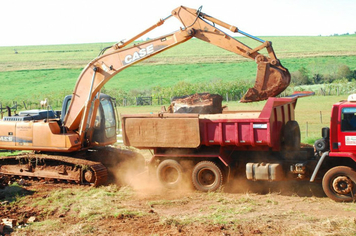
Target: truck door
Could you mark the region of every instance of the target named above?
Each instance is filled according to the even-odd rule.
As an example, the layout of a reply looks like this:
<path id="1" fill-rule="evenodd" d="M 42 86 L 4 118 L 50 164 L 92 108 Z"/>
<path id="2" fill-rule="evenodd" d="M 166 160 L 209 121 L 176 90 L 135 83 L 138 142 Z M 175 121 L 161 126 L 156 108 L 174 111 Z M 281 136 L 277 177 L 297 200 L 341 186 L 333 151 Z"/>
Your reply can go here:
<path id="1" fill-rule="evenodd" d="M 338 136 L 339 150 L 341 152 L 356 152 L 356 107 L 341 107 L 341 114 L 338 132 Z"/>

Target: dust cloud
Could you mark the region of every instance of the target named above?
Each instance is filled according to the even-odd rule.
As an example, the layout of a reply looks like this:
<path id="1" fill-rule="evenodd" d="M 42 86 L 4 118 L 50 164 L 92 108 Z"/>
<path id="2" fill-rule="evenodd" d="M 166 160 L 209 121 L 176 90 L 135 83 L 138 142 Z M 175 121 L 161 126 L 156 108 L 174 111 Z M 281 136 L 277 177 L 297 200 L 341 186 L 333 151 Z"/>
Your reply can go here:
<path id="1" fill-rule="evenodd" d="M 180 184 L 178 188 L 174 189 L 167 188 L 160 183 L 158 179 L 154 170 L 151 170 L 146 166 L 144 170 L 139 171 L 131 166 L 128 161 L 123 165 L 119 166 L 115 168 L 110 168 L 109 172 L 113 172 L 116 185 L 123 186 L 130 186 L 136 193 L 138 197 L 149 198 L 160 197 L 164 196 L 165 198 L 174 197 L 184 196 L 185 193 L 192 192 L 194 190 L 191 182 L 188 178 L 184 177 Z"/>
<path id="2" fill-rule="evenodd" d="M 139 153 L 131 154 L 122 161 L 110 164 L 106 163 L 109 174 L 109 183 L 118 185 L 119 186 L 130 186 L 136 193 L 138 197 L 147 198 L 163 197 L 166 198 L 184 196 L 184 194 L 196 191 L 192 183 L 192 177 L 193 163 L 188 161 L 181 161 L 180 163 L 183 168 L 183 177 L 180 185 L 174 189 L 167 188 L 160 183 L 157 177 L 156 168 L 150 168 L 144 157 Z M 245 172 L 239 169 L 239 171 L 228 176 L 224 175 L 224 185 L 218 191 L 229 193 L 251 193 L 262 194 L 276 193 L 288 196 L 297 195 L 303 197 L 309 197 L 313 196 L 320 197 L 324 197 L 325 195 L 319 183 L 310 183 L 307 181 L 293 180 L 273 182 L 267 181 L 257 181 L 247 180 Z M 258 162 L 261 157 L 255 156 L 254 161 Z"/>

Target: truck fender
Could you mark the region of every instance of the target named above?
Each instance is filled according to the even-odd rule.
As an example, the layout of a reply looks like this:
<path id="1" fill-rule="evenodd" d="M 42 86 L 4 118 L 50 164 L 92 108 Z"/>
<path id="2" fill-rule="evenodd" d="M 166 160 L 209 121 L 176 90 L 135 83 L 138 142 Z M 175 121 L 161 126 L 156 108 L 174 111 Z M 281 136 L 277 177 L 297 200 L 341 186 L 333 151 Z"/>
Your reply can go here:
<path id="1" fill-rule="evenodd" d="M 314 182 L 314 181 L 319 170 L 323 162 L 327 155 L 328 157 L 329 153 L 330 152 L 324 152 L 320 159 L 319 160 L 315 168 L 311 177 L 310 182 Z"/>

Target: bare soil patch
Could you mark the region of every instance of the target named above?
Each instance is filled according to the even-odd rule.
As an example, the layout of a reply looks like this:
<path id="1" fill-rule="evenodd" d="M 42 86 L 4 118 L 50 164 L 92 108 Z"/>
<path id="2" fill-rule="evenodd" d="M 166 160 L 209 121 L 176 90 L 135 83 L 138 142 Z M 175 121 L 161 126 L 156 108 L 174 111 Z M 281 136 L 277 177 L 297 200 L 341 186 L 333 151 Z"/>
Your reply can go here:
<path id="1" fill-rule="evenodd" d="M 86 186 L 78 186 L 66 184 L 55 184 L 35 182 L 30 182 L 30 186 L 9 186 L 0 191 L 8 191 L 12 188 L 20 188 L 18 194 L 7 202 L 3 199 L 0 200 L 0 219 L 7 218 L 17 219 L 18 225 L 14 229 L 6 228 L 4 234 L 9 235 L 356 235 L 356 205 L 352 203 L 336 203 L 324 196 L 319 184 L 299 183 L 271 184 L 267 186 L 263 186 L 257 183 L 250 183 L 246 185 L 239 181 L 226 186 L 223 190 L 212 193 L 204 193 L 191 190 L 169 190 L 153 185 L 142 184 L 135 187 L 121 187 L 104 186 L 96 189 Z M 104 204 L 101 208 L 83 216 L 85 207 L 94 207 L 95 203 L 109 200 L 109 204 Z M 60 193 L 68 194 L 62 198 L 63 204 L 53 208 Z M 105 196 L 99 197 L 87 206 L 79 201 L 91 201 L 96 195 Z M 77 202 L 67 204 L 65 199 L 80 197 Z M 31 216 L 35 216 L 37 222 L 25 224 Z M 37 204 L 46 199 L 53 199 L 45 205 Z M 87 198 L 79 193 L 93 194 Z M 99 191 L 103 191 L 105 195 L 100 195 Z M 82 209 L 75 209 L 78 205 Z"/>

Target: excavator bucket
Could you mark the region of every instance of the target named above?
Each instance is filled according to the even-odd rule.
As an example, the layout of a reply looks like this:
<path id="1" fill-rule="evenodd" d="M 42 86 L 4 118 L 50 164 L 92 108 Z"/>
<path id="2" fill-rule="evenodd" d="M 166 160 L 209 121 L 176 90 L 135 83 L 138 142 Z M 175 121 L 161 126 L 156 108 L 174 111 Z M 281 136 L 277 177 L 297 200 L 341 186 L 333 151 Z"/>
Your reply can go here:
<path id="1" fill-rule="evenodd" d="M 259 62 L 257 70 L 257 75 L 254 87 L 248 90 L 240 101 L 245 103 L 250 102 L 260 101 L 268 99 L 270 97 L 274 97 L 278 95 L 282 92 L 289 86 L 291 77 L 287 69 L 280 65 L 276 66 L 272 65 L 268 62 Z"/>

